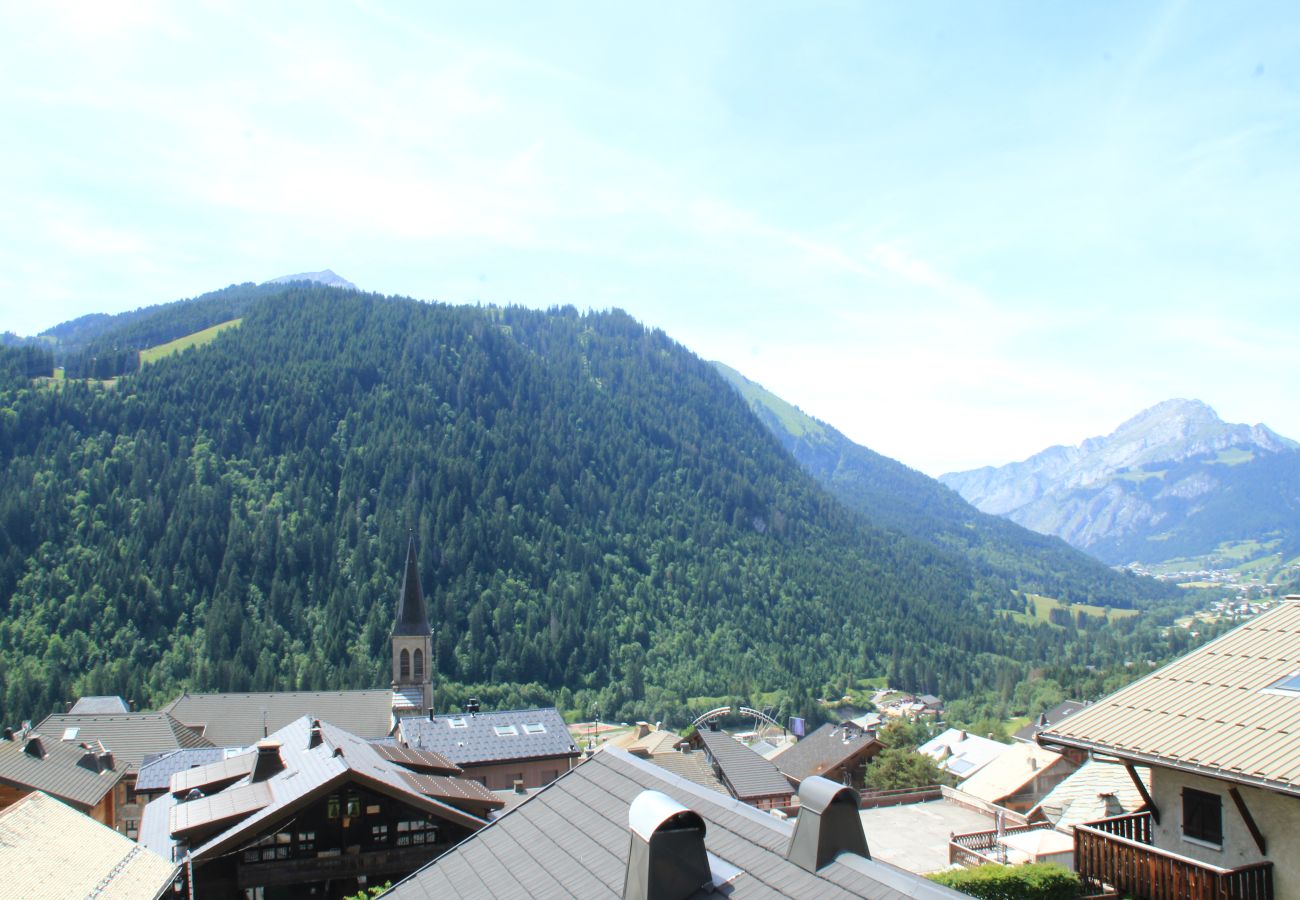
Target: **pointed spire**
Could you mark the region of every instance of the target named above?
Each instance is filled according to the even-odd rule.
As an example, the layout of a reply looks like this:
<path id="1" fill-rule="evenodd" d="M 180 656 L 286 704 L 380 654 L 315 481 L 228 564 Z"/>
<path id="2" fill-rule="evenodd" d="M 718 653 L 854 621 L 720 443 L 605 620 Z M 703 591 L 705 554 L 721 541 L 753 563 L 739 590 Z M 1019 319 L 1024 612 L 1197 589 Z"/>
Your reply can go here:
<path id="1" fill-rule="evenodd" d="M 432 634 L 420 582 L 414 537 L 412 533 L 409 540 L 406 564 L 402 587 L 399 597 L 393 635 L 425 635 Z"/>

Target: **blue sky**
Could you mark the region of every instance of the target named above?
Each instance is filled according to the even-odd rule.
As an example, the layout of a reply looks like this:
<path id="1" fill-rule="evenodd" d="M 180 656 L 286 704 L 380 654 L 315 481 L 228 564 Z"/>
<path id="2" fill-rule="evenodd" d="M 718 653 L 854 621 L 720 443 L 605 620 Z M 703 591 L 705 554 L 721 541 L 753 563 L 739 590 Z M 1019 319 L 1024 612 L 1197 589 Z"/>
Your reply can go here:
<path id="1" fill-rule="evenodd" d="M 329 267 L 366 289 L 447 301 L 621 307 L 708 358 L 722 360 L 864 444 L 931 474 L 1020 459 L 1047 446 L 1107 432 L 1140 409 L 1174 396 L 1202 398 L 1230 421 L 1260 422 L 1300 439 L 1295 350 L 1300 344 L 1300 13 L 1286 4 L 699 3 L 678 5 L 161 3 L 13 4 L 0 39 L 0 298 L 0 329 L 30 334 L 77 315 L 153 304 L 240 282 Z"/>

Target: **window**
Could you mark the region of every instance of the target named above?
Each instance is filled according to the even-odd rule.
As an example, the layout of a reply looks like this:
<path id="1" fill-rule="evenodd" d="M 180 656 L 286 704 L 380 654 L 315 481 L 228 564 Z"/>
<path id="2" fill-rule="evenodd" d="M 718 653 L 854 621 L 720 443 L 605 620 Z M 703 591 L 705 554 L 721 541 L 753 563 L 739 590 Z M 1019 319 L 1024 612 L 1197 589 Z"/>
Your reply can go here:
<path id="1" fill-rule="evenodd" d="M 411 662 L 409 650 L 403 648 L 400 653 L 399 662 L 399 678 L 403 680 L 409 680 L 411 671 Z"/>
<path id="2" fill-rule="evenodd" d="M 413 665 L 414 677 L 417 679 L 422 679 L 424 675 L 424 656 L 422 650 L 417 648 L 414 652 L 413 657 Z"/>
<path id="3" fill-rule="evenodd" d="M 377 824 L 372 826 L 371 831 L 371 838 L 373 843 L 386 843 L 388 839 L 388 824 Z"/>
<path id="4" fill-rule="evenodd" d="M 1220 847 L 1223 841 L 1222 818 L 1222 801 L 1219 795 L 1188 788 L 1184 788 L 1182 793 L 1183 809 L 1182 833 L 1184 838 L 1208 843 Z"/>
<path id="5" fill-rule="evenodd" d="M 454 729 L 459 728 L 468 728 L 468 723 L 464 717 L 452 717 L 447 720 L 449 727 Z"/>
<path id="6" fill-rule="evenodd" d="M 1290 693 L 1300 693 L 1300 673 L 1294 673 L 1270 685 L 1270 689 Z"/>
<path id="7" fill-rule="evenodd" d="M 524 723 L 523 728 L 525 734 L 541 734 L 545 733 L 545 728 L 543 724 L 539 723 Z"/>
<path id="8" fill-rule="evenodd" d="M 518 734 L 518 731 L 515 725 L 498 725 L 494 727 L 494 731 L 497 736 L 513 736 Z"/>
<path id="9" fill-rule="evenodd" d="M 360 797 L 356 795 L 349 795 L 347 799 L 346 814 L 349 818 L 361 815 L 361 804 Z"/>
<path id="10" fill-rule="evenodd" d="M 316 833 L 312 831 L 298 832 L 298 851 L 309 852 L 315 850 Z"/>
<path id="11" fill-rule="evenodd" d="M 331 819 L 335 819 L 339 818 L 340 812 L 340 799 L 338 795 L 331 795 L 327 801 L 327 818 Z"/>
<path id="12" fill-rule="evenodd" d="M 429 844 L 437 843 L 437 829 L 435 825 L 427 820 L 406 820 L 397 822 L 396 827 L 397 836 L 396 845 L 402 846 Z"/>
<path id="13" fill-rule="evenodd" d="M 65 741 L 75 741 L 79 732 L 79 727 L 72 726 L 64 729 L 62 740 Z"/>

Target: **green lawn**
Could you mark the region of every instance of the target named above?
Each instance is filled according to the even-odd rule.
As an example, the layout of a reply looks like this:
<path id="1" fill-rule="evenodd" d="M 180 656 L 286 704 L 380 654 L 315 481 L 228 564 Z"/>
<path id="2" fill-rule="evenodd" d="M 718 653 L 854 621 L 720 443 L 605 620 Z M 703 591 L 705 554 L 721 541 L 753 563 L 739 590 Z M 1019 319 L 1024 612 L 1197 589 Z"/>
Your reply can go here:
<path id="1" fill-rule="evenodd" d="M 218 334 L 226 329 L 239 326 L 242 321 L 241 317 L 221 323 L 163 344 L 140 351 L 140 364 L 143 366 L 175 353 L 194 347 L 202 346 L 214 340 Z"/>
<path id="2" fill-rule="evenodd" d="M 1110 620 L 1130 617 L 1138 615 L 1138 611 L 1130 609 L 1120 609 L 1087 604 L 1065 604 L 1056 599 L 1034 594 L 1025 595 L 1034 607 L 1033 618 L 1043 622 L 1050 622 L 1051 610 L 1058 608 L 1066 609 L 1074 616 L 1081 612 L 1088 616 Z"/>

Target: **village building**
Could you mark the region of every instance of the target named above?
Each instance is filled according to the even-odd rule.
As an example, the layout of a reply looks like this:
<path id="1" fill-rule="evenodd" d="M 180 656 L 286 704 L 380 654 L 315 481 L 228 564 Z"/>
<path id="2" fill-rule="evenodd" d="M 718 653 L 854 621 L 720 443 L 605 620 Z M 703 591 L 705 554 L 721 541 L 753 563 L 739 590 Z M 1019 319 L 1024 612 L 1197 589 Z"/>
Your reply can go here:
<path id="1" fill-rule="evenodd" d="M 691 744 L 702 748 L 717 777 L 735 799 L 763 810 L 788 808 L 795 803 L 795 791 L 786 778 L 774 764 L 737 740 L 731 735 L 716 728 L 716 722 L 696 731 Z"/>
<path id="2" fill-rule="evenodd" d="M 1289 597 L 1283 603 L 1039 733 L 1038 741 L 1046 746 L 1068 748 L 1121 762 L 1129 771 L 1136 789 L 1148 792 L 1144 811 L 1075 824 L 1075 862 L 1086 888 L 1094 893 L 1109 889 L 1154 900 L 1188 896 L 1192 885 L 1214 897 L 1300 899 L 1300 855 L 1292 852 L 1300 829 L 1300 760 L 1294 728 L 1300 720 L 1300 597 Z M 1150 768 L 1150 787 L 1139 786 L 1136 766 Z"/>
<path id="3" fill-rule="evenodd" d="M 961 793 L 1005 810 L 1026 813 L 1079 767 L 1061 754 L 1033 744 L 1020 742 L 1006 747 L 1007 749 L 959 784 L 958 789 Z"/>
<path id="4" fill-rule="evenodd" d="M 156 752 L 187 748 L 211 748 L 211 742 L 165 713 L 126 713 L 105 714 L 61 714 L 49 716 L 37 726 L 37 731 L 74 747 L 90 744 L 104 749 L 111 754 L 115 767 L 122 770 L 123 776 L 115 798 L 113 822 L 105 822 L 134 840 L 137 836 L 143 805 L 137 797 L 136 781 L 140 767 L 146 755 Z"/>
<path id="5" fill-rule="evenodd" d="M 771 758 L 778 769 L 796 788 L 804 779 L 815 775 L 862 790 L 865 786 L 865 775 L 868 764 L 884 747 L 873 732 L 865 731 L 850 722 L 836 724 L 826 723 L 794 745 Z"/>
<path id="6" fill-rule="evenodd" d="M 399 900 L 428 900 L 432 898 L 618 897 L 628 900 L 716 895 L 742 900 L 749 897 L 859 897 L 887 900 L 902 898 L 957 898 L 963 895 L 873 858 L 858 817 L 856 792 L 819 778 L 808 778 L 800 790 L 802 811 L 796 822 L 786 821 L 680 778 L 618 748 L 609 747 L 401 883 L 384 896 Z"/>
<path id="7" fill-rule="evenodd" d="M 8 808 L 34 791 L 43 792 L 111 829 L 119 820 L 119 804 L 125 801 L 126 767 L 119 764 L 109 750 L 98 743 L 66 741 L 34 730 L 5 728 L 0 743 L 0 810 Z"/>
<path id="8" fill-rule="evenodd" d="M 991 761 L 1010 749 L 1010 745 L 969 733 L 964 729 L 950 728 L 918 747 L 917 751 L 934 759 L 941 769 L 960 779 L 968 778 Z"/>
<path id="9" fill-rule="evenodd" d="M 530 709 L 464 713 L 401 718 L 396 736 L 403 746 L 440 753 L 465 772 L 465 777 L 477 780 L 490 790 L 513 789 L 517 782 L 527 789 L 545 786 L 578 763 L 581 754 L 564 721 L 554 707 Z"/>
<path id="10" fill-rule="evenodd" d="M 1034 742 L 1038 733 L 1048 727 L 1059 723 L 1067 717 L 1085 708 L 1088 704 L 1079 701 L 1065 700 L 1050 709 L 1043 712 L 1032 721 L 1016 731 L 1012 736 L 1016 740 L 1030 742 Z"/>
<path id="11" fill-rule="evenodd" d="M 503 803 L 477 782 L 459 777 L 459 769 L 438 754 L 363 740 L 327 723 L 305 717 L 278 730 L 246 752 L 172 774 L 169 792 L 146 806 L 140 842 L 168 860 L 184 863 L 196 896 L 314 897 L 337 898 L 409 873 L 485 825 Z"/>
<path id="12" fill-rule="evenodd" d="M 179 870 L 176 865 L 62 802 L 38 791 L 0 810 L 0 884 L 6 897 L 52 900 L 155 900 L 171 893 Z"/>

